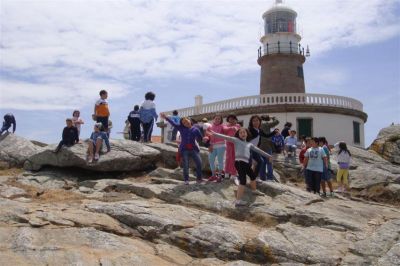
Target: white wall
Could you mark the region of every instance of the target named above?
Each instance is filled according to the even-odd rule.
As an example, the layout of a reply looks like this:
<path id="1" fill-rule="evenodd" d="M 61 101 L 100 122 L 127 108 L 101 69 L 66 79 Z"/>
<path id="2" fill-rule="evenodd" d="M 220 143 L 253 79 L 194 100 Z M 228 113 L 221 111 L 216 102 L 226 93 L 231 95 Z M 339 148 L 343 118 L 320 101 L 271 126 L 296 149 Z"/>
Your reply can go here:
<path id="1" fill-rule="evenodd" d="M 313 136 L 318 137 L 325 136 L 329 143 L 333 144 L 339 141 L 345 141 L 347 144 L 364 148 L 364 124 L 363 120 L 357 117 L 337 114 L 321 113 L 269 113 L 270 116 L 275 116 L 281 122 L 277 127 L 282 130 L 285 123 L 290 121 L 292 124 L 292 128 L 298 131 L 297 124 L 297 118 L 313 118 L 312 128 Z M 355 144 L 353 141 L 353 121 L 360 123 L 360 144 Z M 238 116 L 238 119 L 244 122 L 244 126 L 247 128 L 251 115 L 246 115 L 244 116 Z M 164 132 L 164 139 L 167 141 L 168 131 L 172 130 L 169 125 Z M 262 113 L 257 115 L 263 115 Z"/>

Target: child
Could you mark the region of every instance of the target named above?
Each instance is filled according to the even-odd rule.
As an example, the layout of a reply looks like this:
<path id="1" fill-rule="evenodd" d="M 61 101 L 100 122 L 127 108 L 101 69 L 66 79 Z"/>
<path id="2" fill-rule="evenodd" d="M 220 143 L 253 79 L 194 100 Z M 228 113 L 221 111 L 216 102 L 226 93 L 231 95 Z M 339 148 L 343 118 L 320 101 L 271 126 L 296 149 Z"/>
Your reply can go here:
<path id="1" fill-rule="evenodd" d="M 206 135 L 203 139 L 204 143 L 210 142 L 209 151 L 209 162 L 212 175 L 208 180 L 209 182 L 215 181 L 219 182 L 225 177 L 224 168 L 224 157 L 226 148 L 224 139 L 212 135 L 208 136 L 207 134 L 211 131 L 222 134 L 223 132 L 223 119 L 221 115 L 215 115 L 213 122 L 206 130 Z M 215 166 L 215 161 L 216 157 L 218 160 L 217 169 Z"/>
<path id="2" fill-rule="evenodd" d="M 78 131 L 76 127 L 72 125 L 74 124 L 73 123 L 72 119 L 68 118 L 67 120 L 66 118 L 66 127 L 64 127 L 62 135 L 62 139 L 58 145 L 54 152 L 57 153 L 59 152 L 63 145 L 67 146 L 68 147 L 72 146 L 77 143 L 79 142 Z"/>
<path id="3" fill-rule="evenodd" d="M 284 139 L 280 132 L 278 128 L 275 128 L 274 133 L 274 134 L 271 139 L 274 145 L 275 151 L 278 154 L 280 154 L 284 148 Z"/>
<path id="4" fill-rule="evenodd" d="M 349 189 L 348 185 L 348 181 L 349 169 L 351 161 L 351 154 L 349 150 L 348 151 L 347 146 L 345 142 L 339 142 L 339 151 L 337 155 L 337 160 L 339 167 L 336 178 L 337 178 L 337 182 L 339 183 L 338 192 L 344 192 Z"/>
<path id="5" fill-rule="evenodd" d="M 180 122 L 180 117 L 178 115 L 178 111 L 176 110 L 174 110 L 172 114 L 171 119 L 172 120 L 177 124 L 181 123 Z M 177 136 L 177 132 L 178 132 L 177 128 L 173 127 L 171 138 L 171 141 L 176 141 Z"/>
<path id="6" fill-rule="evenodd" d="M 134 141 L 140 141 L 141 135 L 141 130 L 140 126 L 141 126 L 140 116 L 139 109 L 139 105 L 135 105 L 134 108 L 134 110 L 130 112 L 128 116 L 128 120 L 130 124 L 130 139 Z"/>
<path id="7" fill-rule="evenodd" d="M 230 177 L 234 179 L 237 175 L 237 171 L 235 167 L 235 148 L 233 143 L 229 142 L 227 143 L 226 144 L 226 152 L 225 165 L 224 170 L 227 175 L 228 173 Z M 227 123 L 223 127 L 223 133 L 228 136 L 234 136 L 239 128 L 240 128 L 240 125 L 236 122 L 238 121 L 236 116 L 232 114 L 230 114 L 226 119 Z"/>
<path id="8" fill-rule="evenodd" d="M 88 159 L 87 157 L 88 163 L 92 163 L 94 159 L 96 162 L 99 158 L 99 153 L 102 147 L 103 141 L 103 139 L 107 147 L 107 152 L 110 152 L 110 146 L 108 137 L 106 133 L 102 131 L 100 131 L 102 127 L 102 123 L 96 123 L 94 126 L 94 131 L 91 135 L 89 139 L 88 146 Z"/>
<path id="9" fill-rule="evenodd" d="M 158 116 L 156 112 L 156 107 L 154 102 L 155 96 L 156 95 L 152 92 L 147 92 L 145 95 L 145 101 L 141 104 L 140 111 L 140 120 L 141 120 L 144 133 L 144 137 L 143 142 L 148 143 L 146 142 L 151 142 L 151 138 L 153 129 L 154 121 L 158 119 Z"/>
<path id="10" fill-rule="evenodd" d="M 271 139 L 274 134 L 271 130 L 271 129 L 279 124 L 279 119 L 278 121 L 275 117 L 271 117 L 268 115 L 263 115 L 265 116 L 261 116 L 261 119 L 265 122 L 262 122 L 260 129 L 260 143 L 259 148 L 269 154 L 273 153 L 274 146 Z M 267 169 L 268 171 L 266 178 L 261 180 L 265 181 L 274 181 L 273 168 L 273 166 L 271 160 L 266 158 L 262 158 L 265 160 L 266 164 L 259 170 L 263 172 L 264 173 Z"/>
<path id="11" fill-rule="evenodd" d="M 235 167 L 239 174 L 240 185 L 239 185 L 236 196 L 235 206 L 240 206 L 248 204 L 241 199 L 244 193 L 245 188 L 246 184 L 246 174 L 251 178 L 250 186 L 254 194 L 259 195 L 259 192 L 256 191 L 256 178 L 257 174 L 252 171 L 250 162 L 251 150 L 267 158 L 271 158 L 271 155 L 263 151 L 250 142 L 248 142 L 250 139 L 250 135 L 249 131 L 245 128 L 241 128 L 235 133 L 235 137 L 232 137 L 217 133 L 211 131 L 214 136 L 222 138 L 229 142 L 234 144 L 235 152 Z"/>
<path id="12" fill-rule="evenodd" d="M 290 132 L 289 132 L 291 128 L 292 124 L 291 122 L 286 122 L 284 126 L 284 128 L 281 133 L 285 140 L 290 134 Z"/>
<path id="13" fill-rule="evenodd" d="M 310 148 L 304 153 L 305 158 L 304 159 L 303 166 L 307 171 L 308 179 L 310 183 L 309 186 L 312 191 L 316 194 L 316 193 L 320 194 L 320 189 L 321 177 L 323 170 L 324 165 L 328 168 L 326 154 L 322 148 L 318 146 L 318 142 L 319 142 L 318 138 L 312 138 L 310 141 Z"/>
<path id="14" fill-rule="evenodd" d="M 300 164 L 304 165 L 305 154 L 307 150 L 311 147 L 310 144 L 311 138 L 307 137 L 306 137 L 304 141 L 305 145 L 301 150 L 299 154 L 299 160 Z M 301 169 L 301 172 L 303 172 L 305 182 L 306 186 L 306 190 L 309 192 L 311 192 L 311 183 L 308 179 L 307 168 L 306 170 L 303 166 Z"/>
<path id="15" fill-rule="evenodd" d="M 80 135 L 81 124 L 84 124 L 84 122 L 80 117 L 80 111 L 78 110 L 74 110 L 73 113 L 72 121 L 74 126 L 77 128 L 78 132 L 78 138 Z"/>
<path id="16" fill-rule="evenodd" d="M 193 159 L 196 165 L 196 169 L 197 183 L 202 183 L 202 168 L 201 170 L 202 163 L 200 155 L 200 151 L 195 139 L 202 139 L 202 136 L 200 132 L 197 128 L 192 126 L 190 119 L 186 117 L 181 118 L 180 123 L 181 124 L 177 124 L 164 114 L 164 113 L 160 113 L 161 118 L 165 119 L 173 126 L 177 128 L 181 136 L 181 142 L 179 146 L 179 151 L 183 159 L 183 166 L 184 182 L 187 186 L 189 183 L 189 155 Z"/>
<path id="17" fill-rule="evenodd" d="M 251 143 L 257 147 L 259 146 L 260 142 L 260 129 L 262 122 L 261 117 L 257 115 L 254 115 L 250 117 L 248 129 L 251 136 L 250 141 Z M 266 180 L 266 170 L 265 172 L 266 164 L 266 159 L 257 153 L 252 151 L 251 152 L 251 159 L 256 162 L 255 170 L 254 170 L 257 175 L 259 175 L 261 180 Z M 261 169 L 265 169 L 262 172 Z"/>
<path id="18" fill-rule="evenodd" d="M 285 149 L 287 153 L 288 158 L 289 157 L 291 156 L 296 157 L 297 141 L 296 135 L 296 131 L 294 130 L 290 130 L 289 136 L 285 138 Z"/>
<path id="19" fill-rule="evenodd" d="M 323 172 L 321 178 L 321 185 L 323 193 L 322 196 L 324 197 L 328 196 L 326 194 L 326 183 L 328 183 L 328 185 L 330 192 L 330 196 L 333 196 L 333 189 L 331 179 L 330 170 L 331 172 L 330 155 L 330 151 L 327 145 L 327 141 L 325 137 L 320 137 L 319 140 L 319 146 L 322 147 L 327 157 L 328 167 L 325 167 L 325 164 L 324 167 Z"/>
<path id="20" fill-rule="evenodd" d="M 105 132 L 107 132 L 107 136 L 109 137 L 108 127 L 109 123 L 108 122 L 110 114 L 109 110 L 108 101 L 107 102 L 108 95 L 107 91 L 103 90 L 99 91 L 100 99 L 95 103 L 94 110 L 94 116 L 96 117 L 96 121 L 97 123 L 101 123 Z"/>
<path id="21" fill-rule="evenodd" d="M 15 132 L 16 128 L 16 121 L 14 115 L 10 113 L 6 113 L 8 114 L 4 115 L 4 120 L 3 125 L 0 131 L 0 135 L 5 131 L 9 132 L 8 131 L 12 124 L 13 126 L 13 133 Z"/>

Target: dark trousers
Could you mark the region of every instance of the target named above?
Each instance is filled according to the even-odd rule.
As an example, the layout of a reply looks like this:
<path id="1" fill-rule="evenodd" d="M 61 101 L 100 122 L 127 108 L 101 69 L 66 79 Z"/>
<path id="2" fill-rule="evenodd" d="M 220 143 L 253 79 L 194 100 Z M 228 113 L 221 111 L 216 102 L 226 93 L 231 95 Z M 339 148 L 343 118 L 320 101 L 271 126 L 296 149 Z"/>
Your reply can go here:
<path id="1" fill-rule="evenodd" d="M 75 144 L 72 142 L 67 142 L 63 140 L 61 140 L 58 145 L 55 151 L 56 153 L 60 151 L 61 147 L 64 145 L 68 147 L 72 146 Z"/>
<path id="2" fill-rule="evenodd" d="M 311 191 L 315 193 L 320 193 L 320 188 L 322 172 L 314 171 L 310 170 L 306 170 L 306 173 L 308 177 L 309 186 L 308 186 Z"/>
<path id="3" fill-rule="evenodd" d="M 247 181 L 246 176 L 248 175 L 252 181 L 255 180 L 257 175 L 252 171 L 250 163 L 241 161 L 235 161 L 235 167 L 238 172 L 240 184 L 241 185 L 245 186 Z"/>
<path id="4" fill-rule="evenodd" d="M 176 141 L 177 132 L 178 132 L 177 128 L 175 126 L 172 131 L 171 140 L 172 141 Z"/>
<path id="5" fill-rule="evenodd" d="M 197 180 L 201 180 L 202 178 L 202 163 L 201 159 L 200 154 L 198 151 L 192 150 L 184 150 L 182 151 L 183 163 L 183 168 L 184 180 L 187 181 L 189 180 L 189 157 L 193 157 L 192 158 L 195 163 L 196 167 L 196 174 Z"/>
<path id="6" fill-rule="evenodd" d="M 151 137 L 153 129 L 154 120 L 150 121 L 152 122 L 146 123 L 142 123 L 144 134 L 144 140 L 142 141 L 146 142 L 150 142 L 151 141 Z"/>
<path id="7" fill-rule="evenodd" d="M 99 117 L 99 115 L 96 119 L 96 122 L 101 123 L 102 123 L 103 128 L 102 131 L 106 132 L 106 133 L 109 138 L 110 133 L 109 135 L 108 124 L 109 117 Z"/>
<path id="8" fill-rule="evenodd" d="M 136 141 L 140 141 L 141 135 L 141 133 L 140 124 L 136 125 L 131 125 L 130 128 L 131 136 L 130 134 L 131 140 Z"/>
<path id="9" fill-rule="evenodd" d="M 254 172 L 257 174 L 259 174 L 261 180 L 266 180 L 266 174 L 265 169 L 266 161 L 264 157 L 253 151 L 251 151 L 251 160 L 257 161 L 256 162 L 256 167 Z M 264 171 L 261 171 L 261 169 L 264 169 Z"/>

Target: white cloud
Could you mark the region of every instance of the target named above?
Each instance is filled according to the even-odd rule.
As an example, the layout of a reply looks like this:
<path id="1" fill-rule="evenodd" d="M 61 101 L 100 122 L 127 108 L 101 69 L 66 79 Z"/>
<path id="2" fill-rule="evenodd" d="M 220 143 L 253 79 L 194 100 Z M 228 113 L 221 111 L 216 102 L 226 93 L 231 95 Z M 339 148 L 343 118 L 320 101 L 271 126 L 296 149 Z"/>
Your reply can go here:
<path id="1" fill-rule="evenodd" d="M 124 1 L 39 1 L 1 0 L 0 11 L 1 20 L 0 59 L 1 70 L 0 99 L 1 108 L 9 108 L 10 101 L 16 109 L 51 109 L 70 108 L 71 104 L 64 102 L 72 87 L 80 99 L 74 104 L 83 105 L 106 86 L 115 91 L 113 97 L 122 97 L 128 93 L 128 81 L 137 78 L 150 78 L 180 76 L 233 75 L 246 71 L 257 71 L 256 54 L 262 23 L 261 15 L 274 1 Z M 337 47 L 357 46 L 388 39 L 399 34 L 399 19 L 393 12 L 399 5 L 399 1 L 363 0 L 344 1 L 324 0 L 291 1 L 287 0 L 287 4 L 293 7 L 299 14 L 298 23 L 304 39 L 303 43 L 310 45 L 313 57 Z"/>

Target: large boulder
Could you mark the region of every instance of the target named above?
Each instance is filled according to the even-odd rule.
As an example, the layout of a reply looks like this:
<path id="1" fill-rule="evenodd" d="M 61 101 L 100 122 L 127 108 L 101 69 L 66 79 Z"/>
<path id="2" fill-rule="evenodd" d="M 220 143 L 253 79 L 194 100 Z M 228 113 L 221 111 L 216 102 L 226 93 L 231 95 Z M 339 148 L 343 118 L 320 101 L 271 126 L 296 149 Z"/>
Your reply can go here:
<path id="1" fill-rule="evenodd" d="M 17 135 L 9 133 L 0 136 L 0 160 L 9 167 L 22 167 L 27 159 L 33 155 L 41 151 L 42 149 L 40 146 L 36 145 L 30 141 Z"/>
<path id="2" fill-rule="evenodd" d="M 57 154 L 53 152 L 55 148 L 55 145 L 50 145 L 40 152 L 30 157 L 23 166 L 27 170 L 40 170 L 43 166 L 72 167 L 81 168 L 94 171 L 103 172 L 111 172 L 138 171 L 145 170 L 154 166 L 159 159 L 160 152 L 152 148 L 137 142 L 126 140 L 110 140 L 111 152 L 100 155 L 100 159 L 96 163 L 89 164 L 86 160 L 88 144 L 87 143 L 77 144 L 69 148 L 63 147 Z"/>
<path id="3" fill-rule="evenodd" d="M 400 164 L 400 124 L 392 125 L 388 127 L 381 129 L 377 137 L 368 149 L 377 153 L 385 159 L 393 163 Z"/>

